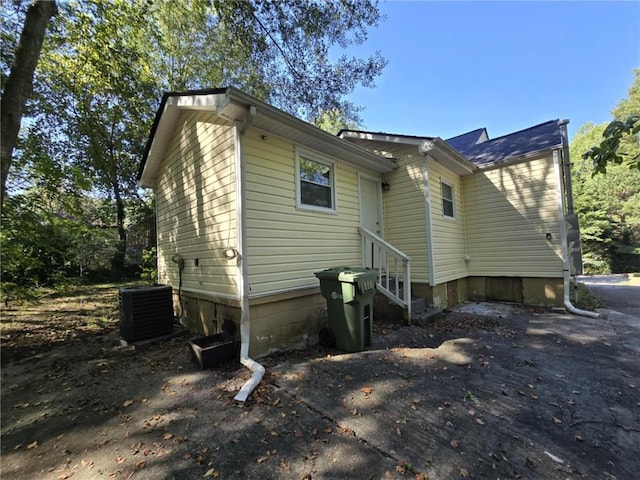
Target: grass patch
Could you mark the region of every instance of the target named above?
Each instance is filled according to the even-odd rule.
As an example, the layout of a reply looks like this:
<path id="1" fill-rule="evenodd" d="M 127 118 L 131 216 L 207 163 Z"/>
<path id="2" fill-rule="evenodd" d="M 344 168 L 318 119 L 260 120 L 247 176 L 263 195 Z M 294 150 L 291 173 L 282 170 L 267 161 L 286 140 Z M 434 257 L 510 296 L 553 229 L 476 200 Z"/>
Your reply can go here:
<path id="1" fill-rule="evenodd" d="M 0 337 L 2 361 L 12 361 L 47 351 L 57 345 L 66 342 L 71 342 L 118 328 L 119 318 L 118 291 L 123 285 L 108 283 L 106 284 L 76 285 L 67 287 L 64 291 L 40 290 L 34 293 L 38 301 L 24 304 L 13 304 L 2 308 L 0 317 L 1 333 Z"/>
<path id="2" fill-rule="evenodd" d="M 603 306 L 599 299 L 591 293 L 591 292 L 585 284 L 578 282 L 572 292 L 571 297 L 572 302 L 577 308 L 585 310 L 594 310 Z"/>

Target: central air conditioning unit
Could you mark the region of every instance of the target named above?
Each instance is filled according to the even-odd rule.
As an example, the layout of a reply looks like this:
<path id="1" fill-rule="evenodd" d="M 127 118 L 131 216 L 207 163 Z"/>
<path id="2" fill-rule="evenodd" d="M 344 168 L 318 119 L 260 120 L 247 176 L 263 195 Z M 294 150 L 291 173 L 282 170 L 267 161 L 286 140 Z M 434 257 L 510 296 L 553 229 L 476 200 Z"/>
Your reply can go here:
<path id="1" fill-rule="evenodd" d="M 120 322 L 120 331 L 122 339 L 126 341 L 136 341 L 172 334 L 174 317 L 172 294 L 172 286 L 163 285 L 157 286 L 129 287 L 121 288 L 119 292 Z"/>

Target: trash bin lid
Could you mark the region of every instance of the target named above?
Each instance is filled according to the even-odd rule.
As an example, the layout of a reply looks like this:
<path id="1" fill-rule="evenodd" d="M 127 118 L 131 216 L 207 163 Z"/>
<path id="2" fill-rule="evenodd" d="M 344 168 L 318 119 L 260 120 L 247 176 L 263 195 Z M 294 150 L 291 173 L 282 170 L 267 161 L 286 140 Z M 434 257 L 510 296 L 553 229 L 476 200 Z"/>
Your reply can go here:
<path id="1" fill-rule="evenodd" d="M 315 276 L 320 279 L 337 280 L 340 273 L 346 270 L 350 270 L 350 267 L 334 267 L 319 271 L 314 273 Z"/>
<path id="2" fill-rule="evenodd" d="M 344 266 L 336 266 L 338 267 L 333 267 L 314 273 L 317 278 L 335 279 L 346 282 L 355 283 L 355 279 L 359 277 L 370 277 L 375 278 L 377 275 L 377 270 L 364 267 Z"/>
<path id="3" fill-rule="evenodd" d="M 375 283 L 377 276 L 377 270 L 364 267 L 339 266 L 337 267 L 333 267 L 319 272 L 315 272 L 314 275 L 321 280 L 329 280 L 347 283 L 356 284 L 359 292 L 364 293 L 370 291 L 375 290 Z"/>
<path id="4" fill-rule="evenodd" d="M 356 284 L 360 293 L 365 293 L 376 289 L 375 284 L 377 276 L 377 271 L 375 270 L 361 267 L 357 267 L 349 270 L 341 272 L 338 276 L 338 280 L 342 282 Z"/>

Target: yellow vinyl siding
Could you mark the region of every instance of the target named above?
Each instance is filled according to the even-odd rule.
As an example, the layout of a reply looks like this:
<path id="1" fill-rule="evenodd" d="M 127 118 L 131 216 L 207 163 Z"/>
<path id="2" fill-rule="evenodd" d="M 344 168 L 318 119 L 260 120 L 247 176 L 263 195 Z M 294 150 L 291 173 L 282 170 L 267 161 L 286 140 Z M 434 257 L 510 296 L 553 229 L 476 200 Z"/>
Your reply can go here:
<path id="1" fill-rule="evenodd" d="M 160 282 L 170 284 L 177 288 L 179 281 L 177 264 L 170 259 L 177 253 L 185 258 L 185 268 L 183 274 L 183 289 L 208 292 L 225 296 L 237 297 L 237 269 L 235 263 L 225 259 L 222 254 L 224 247 L 237 245 L 235 199 L 234 145 L 231 126 L 216 121 L 213 114 L 188 112 L 181 116 L 161 168 L 156 188 L 158 243 L 158 269 Z M 194 265 L 197 258 L 200 265 Z"/>
<path id="2" fill-rule="evenodd" d="M 383 197 L 385 220 L 385 239 L 392 245 L 411 257 L 411 276 L 413 282 L 427 282 L 429 277 L 428 270 L 427 230 L 422 165 L 423 157 L 415 152 L 416 147 L 407 147 L 407 153 L 398 156 L 398 162 L 399 168 L 393 172 L 385 175 L 385 180 L 390 186 L 390 192 L 383 192 Z"/>
<path id="3" fill-rule="evenodd" d="M 258 296 L 281 291 L 319 285 L 313 272 L 337 265 L 361 265 L 360 238 L 358 232 L 359 218 L 357 170 L 337 159 L 324 157 L 318 151 L 313 153 L 335 162 L 336 213 L 314 212 L 296 208 L 295 144 L 272 134 L 263 139 L 259 130 L 250 128 L 243 137 L 246 190 L 247 266 L 249 274 L 250 296 Z"/>
<path id="4" fill-rule="evenodd" d="M 469 264 L 469 275 L 480 276 L 561 277 L 562 269 L 557 211 L 556 180 L 551 156 L 544 158 L 477 173 L 463 178 L 466 214 L 468 255 L 472 258 Z M 546 233 L 553 235 L 551 242 L 546 239 Z"/>
<path id="5" fill-rule="evenodd" d="M 466 253 L 464 205 L 460 177 L 430 158 L 428 162 L 429 170 L 429 186 L 432 197 L 432 234 L 435 274 L 435 284 L 439 284 L 468 276 L 467 268 L 464 258 Z M 454 218 L 444 217 L 443 210 L 441 184 L 441 179 L 453 187 L 454 201 Z"/>

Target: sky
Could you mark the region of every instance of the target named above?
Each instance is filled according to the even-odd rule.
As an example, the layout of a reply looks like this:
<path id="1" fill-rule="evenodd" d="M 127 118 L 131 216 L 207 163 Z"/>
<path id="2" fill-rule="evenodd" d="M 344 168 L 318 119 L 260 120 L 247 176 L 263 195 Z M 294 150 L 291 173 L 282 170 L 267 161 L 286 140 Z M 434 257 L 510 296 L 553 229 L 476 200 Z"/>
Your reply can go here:
<path id="1" fill-rule="evenodd" d="M 371 30 L 364 44 L 349 48 L 348 55 L 368 56 L 378 49 L 389 62 L 373 89 L 359 88 L 347 98 L 365 109 L 361 113 L 364 128 L 372 131 L 446 138 L 485 126 L 491 139 L 553 119 L 569 119 L 570 138 L 586 122 L 603 123 L 611 120 L 611 110 L 619 100 L 626 97 L 633 78 L 633 68 L 640 68 L 640 1 L 614 2 L 565 2 L 543 1 L 460 2 L 392 1 L 379 3 L 380 11 L 386 17 L 377 28 Z"/>

